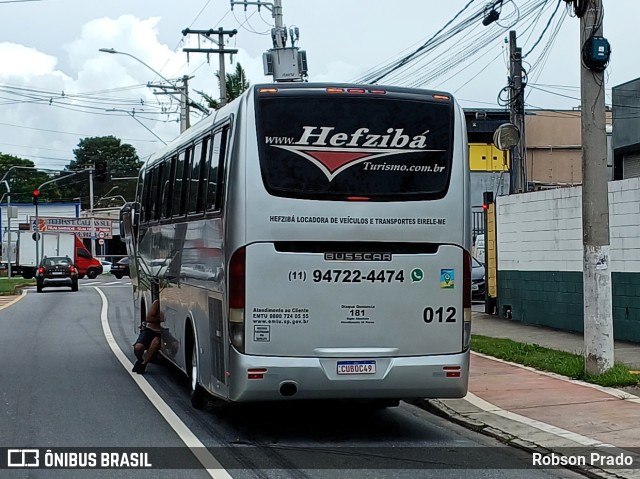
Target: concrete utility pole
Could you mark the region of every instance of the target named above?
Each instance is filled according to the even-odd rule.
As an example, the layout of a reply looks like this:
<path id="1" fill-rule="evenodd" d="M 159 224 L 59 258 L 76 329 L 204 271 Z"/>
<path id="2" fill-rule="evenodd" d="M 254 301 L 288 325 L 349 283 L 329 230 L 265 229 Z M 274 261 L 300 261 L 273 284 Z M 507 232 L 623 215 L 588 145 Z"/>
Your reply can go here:
<path id="1" fill-rule="evenodd" d="M 94 169 L 90 167 L 89 172 L 89 178 L 90 200 L 91 229 L 90 233 L 91 235 L 91 256 L 95 257 L 96 250 L 95 246 L 95 242 L 96 236 L 95 231 L 94 210 L 93 212 L 94 202 L 94 188 L 93 175 Z"/>
<path id="2" fill-rule="evenodd" d="M 272 14 L 274 19 L 275 30 L 272 35 L 274 42 L 274 47 L 279 48 L 284 48 L 286 45 L 286 37 L 287 35 L 285 27 L 284 29 L 283 18 L 281 0 L 274 0 L 273 5 L 273 10 Z"/>
<path id="3" fill-rule="evenodd" d="M 181 93 L 181 104 L 184 105 L 184 116 L 181 122 L 181 132 L 182 132 L 190 128 L 190 111 L 189 98 L 188 81 L 190 77 L 186 75 L 182 77 L 183 85 Z"/>
<path id="4" fill-rule="evenodd" d="M 180 132 L 182 133 L 190 127 L 190 106 L 196 106 L 190 101 L 188 89 L 188 80 L 192 78 L 185 75 L 182 77 L 183 85 L 180 87 L 176 87 L 171 85 L 155 84 L 148 83 L 146 87 L 158 89 L 162 91 L 154 91 L 154 95 L 175 95 L 176 93 L 180 95 Z M 203 112 L 207 113 L 209 112 L 205 111 Z"/>
<path id="5" fill-rule="evenodd" d="M 527 191 L 528 179 L 527 180 L 525 137 L 525 106 L 522 61 L 522 49 L 517 46 L 516 31 L 510 31 L 509 41 L 510 51 L 510 93 L 509 97 L 510 115 L 510 122 L 514 124 L 520 131 L 520 139 L 518 143 L 512 150 L 510 182 L 510 193 L 521 193 Z"/>
<path id="6" fill-rule="evenodd" d="M 204 35 L 209 40 L 215 43 L 219 47 L 216 49 L 190 48 L 183 48 L 183 51 L 187 53 L 188 57 L 190 53 L 206 53 L 208 57 L 212 53 L 219 53 L 219 70 L 220 96 L 220 105 L 222 106 L 227 103 L 225 62 L 224 54 L 228 54 L 232 55 L 237 53 L 238 49 L 226 49 L 224 46 L 224 35 L 231 37 L 237 34 L 237 30 L 225 30 L 221 27 L 216 30 L 212 29 L 206 30 L 200 30 L 184 29 L 182 32 L 183 36 L 190 34 Z M 218 40 L 213 40 L 210 36 L 216 32 L 218 36 Z"/>
<path id="7" fill-rule="evenodd" d="M 595 37 L 602 38 L 603 0 L 590 0 L 586 10 L 580 19 L 581 42 L 581 83 L 582 189 L 583 267 L 585 368 L 587 373 L 600 374 L 614 366 L 614 351 L 610 255 L 608 187 L 606 149 L 606 124 L 604 80 L 604 69 L 602 65 L 594 66 L 586 55 L 591 55 L 589 45 L 593 45 Z"/>

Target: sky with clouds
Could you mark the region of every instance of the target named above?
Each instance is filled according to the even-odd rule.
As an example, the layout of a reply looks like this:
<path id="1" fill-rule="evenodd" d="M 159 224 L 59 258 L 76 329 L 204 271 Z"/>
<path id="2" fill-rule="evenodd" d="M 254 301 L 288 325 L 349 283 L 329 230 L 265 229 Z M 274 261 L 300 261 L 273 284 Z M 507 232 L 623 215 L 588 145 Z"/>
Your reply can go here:
<path id="1" fill-rule="evenodd" d="M 63 169 L 73 158 L 72 151 L 83 137 L 113 135 L 134 146 L 143 159 L 162 145 L 158 137 L 168 142 L 177 136 L 180 130 L 177 100 L 168 95 L 156 95 L 145 84 L 163 82 L 156 72 L 171 80 L 189 74 L 192 99 L 201 101 L 196 89 L 217 97 L 218 55 L 191 54 L 188 59 L 184 47 L 216 48 L 213 44 L 194 35 L 182 36 L 183 28 L 239 30 L 225 46 L 239 50 L 232 63 L 227 56 L 226 69 L 231 72 L 240 61 L 252 84 L 270 81 L 263 74 L 262 53 L 273 47 L 270 32 L 273 22 L 269 8 L 235 5 L 232 11 L 229 0 L 110 0 L 102 3 L 94 0 L 0 0 L 0 152 L 30 159 L 42 168 Z M 500 108 L 499 95 L 508 82 L 508 30 L 516 30 L 528 73 L 527 103 L 530 108 L 570 109 L 579 105 L 579 19 L 571 15 L 563 0 L 504 0 L 499 21 L 485 28 L 480 21 L 462 25 L 464 17 L 488 2 L 464 0 L 343 0 L 282 0 L 284 24 L 300 28 L 299 47 L 307 52 L 310 81 L 342 82 L 363 79 L 370 71 L 413 52 L 430 40 L 433 48 L 421 50 L 424 54 L 379 82 L 448 91 L 454 94 L 465 108 Z M 640 77 L 640 68 L 633 40 L 640 11 L 639 0 L 605 0 L 604 33 L 612 47 L 612 58 L 606 73 L 607 103 L 611 102 L 610 87 Z M 458 26 L 456 35 L 436 45 L 433 41 Z M 130 55 L 100 53 L 99 48 L 112 48 Z M 194 112 L 192 124 L 202 117 Z"/>

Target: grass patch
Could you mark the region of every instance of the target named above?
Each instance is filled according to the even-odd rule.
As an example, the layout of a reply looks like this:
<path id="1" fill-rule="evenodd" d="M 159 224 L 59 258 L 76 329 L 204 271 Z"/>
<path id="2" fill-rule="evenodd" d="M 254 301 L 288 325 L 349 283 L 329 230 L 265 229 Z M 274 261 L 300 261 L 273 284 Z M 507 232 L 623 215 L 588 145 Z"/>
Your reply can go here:
<path id="1" fill-rule="evenodd" d="M 15 294 L 15 288 L 19 286 L 30 286 L 35 284 L 35 280 L 26 280 L 22 278 L 10 279 L 4 278 L 0 278 L 0 295 L 11 295 Z"/>
<path id="2" fill-rule="evenodd" d="M 544 371 L 556 373 L 565 376 L 608 387 L 619 387 L 636 385 L 640 384 L 640 376 L 630 372 L 629 368 L 620 363 L 616 363 L 612 369 L 601 375 L 589 375 L 584 372 L 584 359 L 582 355 L 550 349 L 534 344 L 527 344 L 507 339 L 489 337 L 477 335 L 472 335 L 471 342 L 471 349 L 477 352 Z"/>

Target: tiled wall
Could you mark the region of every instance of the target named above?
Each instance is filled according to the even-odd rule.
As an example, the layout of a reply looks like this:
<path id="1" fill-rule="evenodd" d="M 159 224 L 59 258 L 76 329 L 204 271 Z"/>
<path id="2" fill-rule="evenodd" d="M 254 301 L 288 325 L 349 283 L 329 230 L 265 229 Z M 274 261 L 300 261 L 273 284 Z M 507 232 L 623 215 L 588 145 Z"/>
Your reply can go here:
<path id="1" fill-rule="evenodd" d="M 532 324 L 540 324 L 564 330 L 583 331 L 581 187 L 574 187 L 497 198 L 498 260 L 498 312 L 502 314 L 505 308 L 509 308 L 513 319 Z M 614 334 L 617 339 L 640 342 L 640 178 L 609 182 L 610 230 Z"/>
<path id="2" fill-rule="evenodd" d="M 563 330 L 583 332 L 583 289 L 582 272 L 536 271 L 498 271 L 499 293 L 499 313 L 503 314 L 509 308 L 513 320 L 542 325 Z M 614 337 L 619 340 L 640 342 L 640 273 L 614 273 L 612 275 L 612 290 Z"/>

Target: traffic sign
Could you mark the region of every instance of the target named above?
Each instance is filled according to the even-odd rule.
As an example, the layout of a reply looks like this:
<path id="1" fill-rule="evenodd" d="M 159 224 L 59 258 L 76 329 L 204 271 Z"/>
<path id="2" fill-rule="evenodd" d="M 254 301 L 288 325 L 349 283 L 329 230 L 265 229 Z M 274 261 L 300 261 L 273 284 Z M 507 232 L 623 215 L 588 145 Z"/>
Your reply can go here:
<path id="1" fill-rule="evenodd" d="M 98 240 L 98 244 L 100 245 L 104 245 L 105 241 L 105 240 L 101 238 L 101 239 Z"/>
<path id="2" fill-rule="evenodd" d="M 98 236 L 100 239 L 104 239 L 105 238 L 105 234 L 104 232 L 100 232 L 99 231 Z M 99 244 L 104 244 L 102 243 L 101 243 Z"/>
<path id="3" fill-rule="evenodd" d="M 32 235 L 32 239 L 35 241 L 38 241 L 40 238 L 40 234 L 38 232 L 34 232 Z"/>

